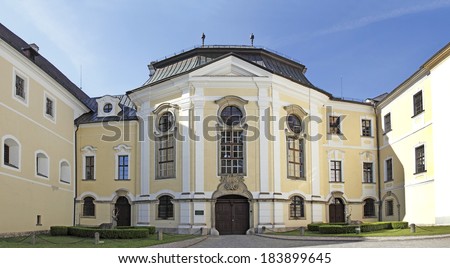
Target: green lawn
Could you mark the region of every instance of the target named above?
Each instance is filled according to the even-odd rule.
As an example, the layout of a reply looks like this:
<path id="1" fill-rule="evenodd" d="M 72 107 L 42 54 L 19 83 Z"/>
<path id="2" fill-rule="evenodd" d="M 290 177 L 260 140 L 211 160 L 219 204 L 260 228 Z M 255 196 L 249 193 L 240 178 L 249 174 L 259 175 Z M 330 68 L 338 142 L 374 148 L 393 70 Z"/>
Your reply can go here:
<path id="1" fill-rule="evenodd" d="M 392 236 L 390 237 L 397 236 L 414 236 L 435 235 L 450 234 L 450 226 L 429 226 L 425 227 L 417 226 L 416 229 L 416 233 L 411 233 L 409 228 L 407 229 L 393 229 L 383 230 L 371 232 L 366 232 L 359 234 L 322 234 L 315 232 L 305 231 L 305 236 L 332 237 L 381 237 Z M 299 230 L 294 231 L 274 233 L 270 232 L 264 233 L 267 234 L 281 235 L 294 236 L 299 236 Z"/>
<path id="2" fill-rule="evenodd" d="M 33 245 L 31 237 L 0 238 L 0 248 L 134 248 L 145 247 L 160 244 L 174 242 L 199 237 L 192 235 L 174 235 L 164 234 L 164 238 L 161 242 L 157 240 L 157 235 L 150 235 L 150 238 L 134 239 L 100 239 L 105 243 L 96 245 L 94 243 L 94 238 L 83 238 L 71 236 L 61 236 L 41 235 L 37 235 L 35 245 Z"/>

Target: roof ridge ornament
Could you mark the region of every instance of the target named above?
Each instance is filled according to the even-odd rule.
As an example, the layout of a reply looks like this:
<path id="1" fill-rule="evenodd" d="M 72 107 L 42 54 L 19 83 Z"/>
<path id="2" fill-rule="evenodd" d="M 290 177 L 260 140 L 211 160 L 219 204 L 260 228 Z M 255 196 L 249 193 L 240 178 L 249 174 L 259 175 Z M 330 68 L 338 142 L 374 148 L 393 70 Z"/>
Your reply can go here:
<path id="1" fill-rule="evenodd" d="M 250 37 L 251 43 L 252 48 L 254 45 L 254 34 L 252 33 Z"/>
<path id="2" fill-rule="evenodd" d="M 202 47 L 204 47 L 204 42 L 206 37 L 203 31 L 201 38 L 202 40 Z"/>

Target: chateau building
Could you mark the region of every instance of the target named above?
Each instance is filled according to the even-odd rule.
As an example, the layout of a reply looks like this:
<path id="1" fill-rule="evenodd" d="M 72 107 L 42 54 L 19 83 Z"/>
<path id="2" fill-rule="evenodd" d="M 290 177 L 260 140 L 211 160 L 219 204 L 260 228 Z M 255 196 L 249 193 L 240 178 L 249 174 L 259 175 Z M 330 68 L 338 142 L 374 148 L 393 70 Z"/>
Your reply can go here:
<path id="1" fill-rule="evenodd" d="M 391 92 L 359 102 L 336 98 L 307 79 L 305 65 L 268 50 L 251 46 L 204 46 L 149 64 L 149 77 L 145 84 L 120 96 L 89 97 L 69 80 L 39 53 L 37 46 L 28 44 L 0 24 L 0 135 L 2 144 L 0 174 L 3 185 L 0 194 L 2 202 L 12 204 L 1 208 L 0 233 L 16 233 L 48 229 L 54 225 L 72 225 L 95 226 L 110 222 L 113 213 L 118 213 L 118 226 L 153 226 L 166 231 L 181 233 L 240 234 L 257 232 L 264 228 L 282 230 L 297 228 L 312 222 L 327 222 L 404 220 L 418 224 L 450 224 L 450 211 L 444 199 L 450 184 L 445 178 L 445 159 L 438 157 L 434 144 L 444 149 L 450 147 L 444 135 L 444 106 L 439 101 L 447 96 L 450 44 L 434 55 L 413 75 Z"/>

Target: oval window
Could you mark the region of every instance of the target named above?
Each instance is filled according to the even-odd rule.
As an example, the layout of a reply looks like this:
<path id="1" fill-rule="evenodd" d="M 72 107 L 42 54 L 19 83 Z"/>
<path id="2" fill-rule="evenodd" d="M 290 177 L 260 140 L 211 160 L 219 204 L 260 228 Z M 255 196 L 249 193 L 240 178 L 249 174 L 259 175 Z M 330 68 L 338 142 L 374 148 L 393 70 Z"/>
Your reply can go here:
<path id="1" fill-rule="evenodd" d="M 110 113 L 112 111 L 112 107 L 113 108 L 111 103 L 108 103 L 104 105 L 103 109 L 104 113 Z"/>
<path id="2" fill-rule="evenodd" d="M 162 114 L 159 120 L 158 125 L 158 129 L 162 132 L 166 132 L 170 130 L 172 128 L 173 124 L 174 118 L 173 114 L 169 112 L 164 112 L 166 113 Z"/>
<path id="3" fill-rule="evenodd" d="M 227 106 L 221 111 L 221 115 L 220 115 L 222 120 L 226 125 L 231 126 L 239 124 L 242 118 L 243 118 L 243 114 L 241 110 L 238 107 L 234 106 Z"/>
<path id="4" fill-rule="evenodd" d="M 302 126 L 301 119 L 295 115 L 294 114 L 290 114 L 287 121 L 289 129 L 296 134 L 299 134 L 302 130 Z"/>

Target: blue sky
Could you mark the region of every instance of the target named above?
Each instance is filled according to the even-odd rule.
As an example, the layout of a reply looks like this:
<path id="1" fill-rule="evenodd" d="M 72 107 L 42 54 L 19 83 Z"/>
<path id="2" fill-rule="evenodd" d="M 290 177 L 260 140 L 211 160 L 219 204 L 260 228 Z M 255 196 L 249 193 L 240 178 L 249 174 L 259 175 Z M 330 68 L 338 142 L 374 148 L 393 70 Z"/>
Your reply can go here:
<path id="1" fill-rule="evenodd" d="M 80 69 L 82 69 L 82 87 L 91 97 L 107 94 L 122 94 L 143 84 L 148 77 L 147 64 L 201 44 L 201 34 L 205 32 L 207 45 L 250 45 L 250 33 L 255 34 L 255 46 L 267 47 L 302 63 L 309 69 L 306 74 L 312 83 L 334 95 L 362 99 L 392 90 L 414 72 L 431 56 L 450 41 L 450 0 L 373 1 L 297 0 L 276 1 L 262 0 L 185 0 L 85 0 L 71 1 L 53 0 L 37 1 L 0 0 L 0 22 L 29 43 L 36 43 L 40 48 L 40 52 L 72 80 L 75 84 L 80 85 Z"/>

